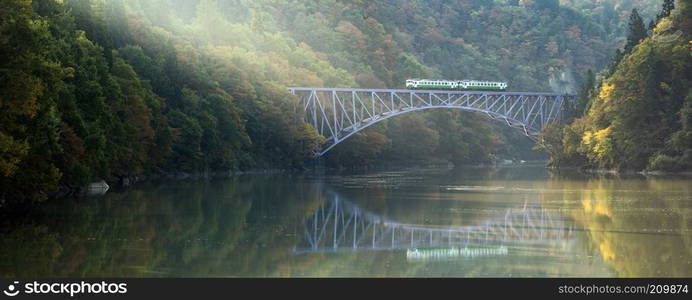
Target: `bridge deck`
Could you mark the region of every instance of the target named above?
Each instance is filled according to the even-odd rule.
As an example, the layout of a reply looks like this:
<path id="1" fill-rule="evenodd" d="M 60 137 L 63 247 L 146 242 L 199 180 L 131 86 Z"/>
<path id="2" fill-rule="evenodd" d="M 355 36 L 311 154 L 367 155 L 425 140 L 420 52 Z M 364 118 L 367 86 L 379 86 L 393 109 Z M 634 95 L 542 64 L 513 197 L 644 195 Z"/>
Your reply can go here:
<path id="1" fill-rule="evenodd" d="M 500 95 L 534 96 L 565 96 L 565 94 L 545 92 L 528 92 L 506 91 L 493 91 L 471 90 L 447 90 L 439 89 L 435 90 L 415 89 L 378 89 L 356 88 L 329 88 L 307 87 L 288 87 L 289 91 L 296 92 L 302 91 L 307 92 L 315 91 L 320 92 L 329 92 L 333 91 L 340 92 L 359 92 L 392 93 L 427 93 L 450 94 L 477 94 Z M 570 97 L 575 95 L 566 95 Z"/>

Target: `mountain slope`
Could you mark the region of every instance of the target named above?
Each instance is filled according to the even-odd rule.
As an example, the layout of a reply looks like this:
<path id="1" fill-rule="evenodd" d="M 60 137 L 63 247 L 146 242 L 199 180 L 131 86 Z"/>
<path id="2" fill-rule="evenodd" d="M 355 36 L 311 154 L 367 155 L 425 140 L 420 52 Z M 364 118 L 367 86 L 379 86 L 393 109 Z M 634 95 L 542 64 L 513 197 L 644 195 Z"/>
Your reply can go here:
<path id="1" fill-rule="evenodd" d="M 612 75 L 606 77 L 591 95 L 590 108 L 584 116 L 577 119 L 563 130 L 554 129 L 545 134 L 553 153 L 553 165 L 576 164 L 592 167 L 622 170 L 658 170 L 675 171 L 692 169 L 692 105 L 692 44 L 690 40 L 692 29 L 690 4 L 679 0 L 679 7 L 668 17 L 662 19 L 654 30 L 654 35 L 643 40 L 620 61 Z"/>

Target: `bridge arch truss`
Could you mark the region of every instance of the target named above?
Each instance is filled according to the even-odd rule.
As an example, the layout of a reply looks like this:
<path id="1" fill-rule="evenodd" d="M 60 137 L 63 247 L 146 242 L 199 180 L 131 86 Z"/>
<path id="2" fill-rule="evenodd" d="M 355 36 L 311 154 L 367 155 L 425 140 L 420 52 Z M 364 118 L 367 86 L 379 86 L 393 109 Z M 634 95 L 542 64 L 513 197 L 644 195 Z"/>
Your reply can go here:
<path id="1" fill-rule="evenodd" d="M 288 90 L 299 98 L 299 105 L 293 109 L 303 111 L 305 121 L 313 126 L 319 134 L 326 138 L 325 143 L 317 155 L 323 155 L 340 143 L 359 131 L 392 117 L 411 112 L 439 108 L 458 109 L 485 114 L 492 119 L 502 121 L 511 127 L 520 129 L 526 136 L 534 140 L 540 131 L 550 123 L 560 121 L 562 117 L 562 106 L 565 101 L 571 101 L 574 96 L 550 93 L 503 92 L 481 91 L 414 90 L 335 88 L 292 87 Z"/>

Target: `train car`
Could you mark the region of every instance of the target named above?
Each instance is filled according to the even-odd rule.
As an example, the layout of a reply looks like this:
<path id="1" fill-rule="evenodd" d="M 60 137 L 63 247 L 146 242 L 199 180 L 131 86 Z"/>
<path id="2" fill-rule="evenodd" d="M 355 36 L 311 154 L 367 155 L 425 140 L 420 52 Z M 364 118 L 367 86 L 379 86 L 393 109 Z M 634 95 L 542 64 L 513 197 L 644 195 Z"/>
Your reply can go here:
<path id="1" fill-rule="evenodd" d="M 503 91 L 507 89 L 507 82 L 496 82 L 472 80 L 455 80 L 433 79 L 408 79 L 406 82 L 406 89 L 432 89 L 455 90 L 488 90 Z"/>

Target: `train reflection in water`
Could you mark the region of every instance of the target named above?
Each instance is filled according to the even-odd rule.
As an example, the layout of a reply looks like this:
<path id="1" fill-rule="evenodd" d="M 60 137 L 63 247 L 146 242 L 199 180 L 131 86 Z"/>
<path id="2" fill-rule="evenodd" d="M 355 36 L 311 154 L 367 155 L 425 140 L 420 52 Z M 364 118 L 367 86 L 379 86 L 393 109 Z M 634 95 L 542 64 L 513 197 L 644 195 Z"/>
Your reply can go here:
<path id="1" fill-rule="evenodd" d="M 459 258 L 471 258 L 489 256 L 500 256 L 507 255 L 509 252 L 507 246 L 499 246 L 497 247 L 475 247 L 453 248 L 433 248 L 429 249 L 423 248 L 424 249 L 415 248 L 406 250 L 406 259 L 409 261 L 449 260 Z"/>

